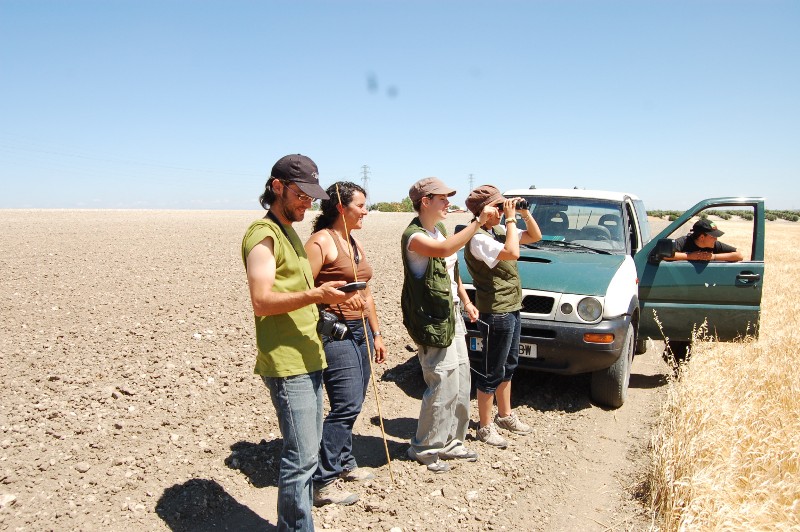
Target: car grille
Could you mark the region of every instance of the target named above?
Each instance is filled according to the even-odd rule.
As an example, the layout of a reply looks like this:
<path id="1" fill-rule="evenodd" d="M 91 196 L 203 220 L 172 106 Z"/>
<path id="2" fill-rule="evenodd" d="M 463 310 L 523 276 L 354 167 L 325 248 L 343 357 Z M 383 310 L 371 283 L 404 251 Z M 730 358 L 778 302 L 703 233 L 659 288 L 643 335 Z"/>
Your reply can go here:
<path id="1" fill-rule="evenodd" d="M 550 314 L 554 304 L 554 298 L 545 296 L 528 295 L 523 299 L 521 312 L 537 314 Z"/>
<path id="2" fill-rule="evenodd" d="M 533 295 L 530 295 L 523 298 L 521 312 L 527 313 L 549 315 L 552 311 L 555 301 L 553 297 Z M 467 289 L 467 294 L 474 305 L 475 299 L 475 289 Z"/>

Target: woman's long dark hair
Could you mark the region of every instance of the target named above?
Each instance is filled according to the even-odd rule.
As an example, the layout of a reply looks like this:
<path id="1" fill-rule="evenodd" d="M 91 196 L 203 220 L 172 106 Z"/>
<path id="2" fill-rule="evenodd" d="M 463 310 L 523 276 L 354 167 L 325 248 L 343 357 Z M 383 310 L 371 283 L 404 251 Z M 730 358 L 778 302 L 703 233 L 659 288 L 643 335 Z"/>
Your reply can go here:
<path id="1" fill-rule="evenodd" d="M 321 201 L 321 212 L 314 221 L 312 233 L 315 233 L 323 229 L 330 228 L 333 224 L 335 220 L 341 216 L 337 208 L 339 201 L 339 196 L 341 196 L 341 201 L 343 206 L 348 206 L 353 200 L 353 196 L 355 192 L 360 192 L 366 197 L 366 191 L 360 186 L 354 183 L 345 181 L 340 181 L 328 187 L 326 191 L 330 199 Z M 337 184 L 338 186 L 338 196 L 337 193 Z"/>

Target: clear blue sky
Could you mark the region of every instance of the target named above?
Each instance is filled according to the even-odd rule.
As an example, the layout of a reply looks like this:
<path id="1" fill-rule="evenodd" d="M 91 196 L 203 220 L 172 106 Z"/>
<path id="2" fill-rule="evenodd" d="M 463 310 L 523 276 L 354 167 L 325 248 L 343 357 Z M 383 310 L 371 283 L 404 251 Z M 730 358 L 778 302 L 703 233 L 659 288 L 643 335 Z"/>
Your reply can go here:
<path id="1" fill-rule="evenodd" d="M 726 195 L 766 195 L 769 209 L 800 209 L 800 1 L 501 1 L 487 2 L 343 1 L 309 2 L 96 0 L 0 0 L 0 208 L 179 208 L 260 209 L 257 200 L 273 162 L 287 153 L 305 153 L 318 163 L 324 187 L 341 178 L 361 182 L 363 165 L 368 165 L 370 201 L 400 201 L 415 180 L 434 174 L 459 190 L 454 202 L 463 204 L 472 174 L 475 185 L 599 188 L 637 193 L 650 209 L 683 209 L 706 197 Z"/>

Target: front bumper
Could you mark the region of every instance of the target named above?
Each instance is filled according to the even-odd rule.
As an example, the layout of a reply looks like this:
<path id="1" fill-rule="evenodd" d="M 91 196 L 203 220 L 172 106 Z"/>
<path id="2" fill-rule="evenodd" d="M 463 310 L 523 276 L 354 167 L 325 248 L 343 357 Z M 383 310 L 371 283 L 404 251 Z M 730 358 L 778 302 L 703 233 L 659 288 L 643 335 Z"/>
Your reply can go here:
<path id="1" fill-rule="evenodd" d="M 535 370 L 570 375 L 591 372 L 608 368 L 617 361 L 622 351 L 626 332 L 631 319 L 629 315 L 603 320 L 597 324 L 585 325 L 527 318 L 522 315 L 520 344 L 532 344 L 536 346 L 536 357 L 519 356 L 519 367 Z M 465 316 L 467 331 L 467 342 L 470 359 L 474 361 L 482 361 L 482 353 L 472 349 L 471 337 L 482 337 L 476 325 Z M 584 340 L 584 333 L 609 333 L 614 335 L 614 342 L 607 344 L 591 343 Z"/>

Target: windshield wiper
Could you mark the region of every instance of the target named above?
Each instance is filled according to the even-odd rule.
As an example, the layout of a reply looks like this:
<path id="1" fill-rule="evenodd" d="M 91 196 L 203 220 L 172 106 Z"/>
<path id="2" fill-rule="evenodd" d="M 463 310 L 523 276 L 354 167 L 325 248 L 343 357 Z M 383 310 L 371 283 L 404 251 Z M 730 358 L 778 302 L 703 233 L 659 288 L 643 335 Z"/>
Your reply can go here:
<path id="1" fill-rule="evenodd" d="M 571 242 L 552 240 L 540 240 L 539 242 L 523 245 L 526 247 L 537 249 L 541 249 L 547 245 L 572 249 L 576 249 L 587 250 L 595 253 L 609 255 L 613 254 L 607 250 L 599 249 Z"/>

